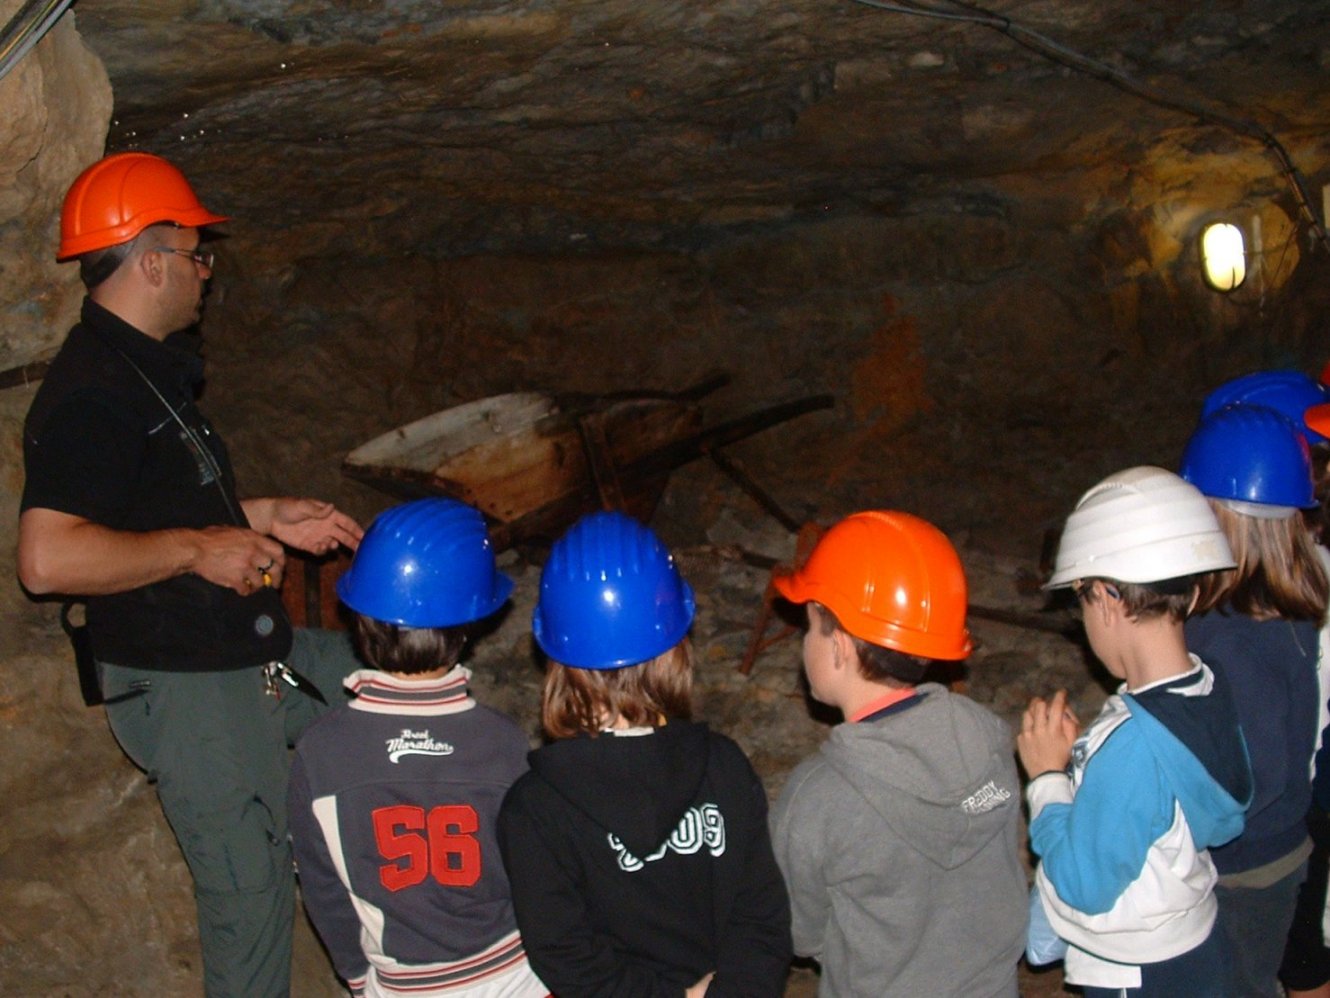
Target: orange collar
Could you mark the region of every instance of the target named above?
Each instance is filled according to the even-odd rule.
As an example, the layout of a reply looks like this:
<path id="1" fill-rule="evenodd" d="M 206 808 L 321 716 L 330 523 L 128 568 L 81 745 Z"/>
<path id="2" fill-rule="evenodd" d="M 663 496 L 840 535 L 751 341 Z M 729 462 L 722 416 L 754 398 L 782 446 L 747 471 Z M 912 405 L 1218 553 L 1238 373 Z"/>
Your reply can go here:
<path id="1" fill-rule="evenodd" d="M 854 723 L 916 695 L 916 688 L 911 686 L 893 690 L 885 695 L 870 702 L 848 717 L 847 721 Z"/>

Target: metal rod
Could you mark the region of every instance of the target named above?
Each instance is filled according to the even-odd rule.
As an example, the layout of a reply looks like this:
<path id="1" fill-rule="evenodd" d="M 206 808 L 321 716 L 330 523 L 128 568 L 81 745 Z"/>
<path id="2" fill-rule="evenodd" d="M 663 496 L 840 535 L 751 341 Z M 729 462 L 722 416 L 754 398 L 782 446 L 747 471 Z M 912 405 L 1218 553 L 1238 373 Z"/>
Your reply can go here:
<path id="1" fill-rule="evenodd" d="M 803 524 L 788 513 L 739 466 L 717 448 L 704 447 L 704 451 L 717 467 L 737 484 L 747 494 L 792 534 L 797 533 Z"/>
<path id="2" fill-rule="evenodd" d="M 71 4 L 73 0 L 29 0 L 9 21 L 0 33 L 0 80 L 4 77 L 48 31 Z"/>

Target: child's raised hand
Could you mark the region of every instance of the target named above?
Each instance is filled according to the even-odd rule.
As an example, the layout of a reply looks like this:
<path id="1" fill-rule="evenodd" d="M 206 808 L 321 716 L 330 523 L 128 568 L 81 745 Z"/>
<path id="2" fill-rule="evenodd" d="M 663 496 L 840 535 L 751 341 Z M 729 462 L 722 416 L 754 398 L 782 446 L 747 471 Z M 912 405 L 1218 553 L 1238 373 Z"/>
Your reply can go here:
<path id="1" fill-rule="evenodd" d="M 1067 705 L 1066 690 L 1059 690 L 1048 702 L 1039 697 L 1033 698 L 1023 716 L 1021 731 L 1017 738 L 1017 748 L 1020 759 L 1028 775 L 1033 778 L 1046 772 L 1064 770 L 1070 761 L 1072 746 L 1081 729 L 1074 714 Z"/>

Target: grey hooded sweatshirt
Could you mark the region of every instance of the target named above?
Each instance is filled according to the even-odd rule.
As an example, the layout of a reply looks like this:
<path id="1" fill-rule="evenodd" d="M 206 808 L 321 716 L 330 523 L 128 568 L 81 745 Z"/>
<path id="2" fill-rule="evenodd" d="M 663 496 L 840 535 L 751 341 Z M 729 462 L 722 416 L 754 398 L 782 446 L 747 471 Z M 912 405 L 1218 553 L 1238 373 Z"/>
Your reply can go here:
<path id="1" fill-rule="evenodd" d="M 838 725 L 818 752 L 794 770 L 771 815 L 773 846 L 792 899 L 794 952 L 821 961 L 821 996 L 939 996 L 989 997 L 1017 995 L 1016 969 L 1026 934 L 1028 881 L 1018 854 L 1020 791 L 1008 726 L 986 709 L 938 684 L 923 684 L 915 696 L 863 721 Z"/>

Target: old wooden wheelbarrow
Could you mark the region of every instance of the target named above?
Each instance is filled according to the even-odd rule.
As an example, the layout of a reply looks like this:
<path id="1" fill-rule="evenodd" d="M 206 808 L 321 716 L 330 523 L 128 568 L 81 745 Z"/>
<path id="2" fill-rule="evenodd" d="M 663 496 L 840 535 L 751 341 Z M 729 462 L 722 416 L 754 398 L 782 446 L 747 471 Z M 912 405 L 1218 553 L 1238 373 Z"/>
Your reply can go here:
<path id="1" fill-rule="evenodd" d="M 817 395 L 786 401 L 710 427 L 704 426 L 700 400 L 729 379 L 717 374 L 679 393 L 630 392 L 596 396 L 520 392 L 489 397 L 438 412 L 379 436 L 346 455 L 343 473 L 403 499 L 440 494 L 469 503 L 486 514 L 496 551 L 528 542 L 553 539 L 582 514 L 597 509 L 618 509 L 646 521 L 652 514 L 673 469 L 789 419 L 833 404 L 830 395 Z"/>
<path id="2" fill-rule="evenodd" d="M 705 426 L 700 401 L 730 380 L 719 372 L 680 392 L 629 391 L 600 395 L 517 392 L 488 397 L 437 412 L 378 436 L 347 454 L 341 466 L 344 474 L 403 500 L 438 495 L 465 501 L 485 513 L 495 550 L 551 541 L 582 514 L 598 509 L 617 509 L 645 521 L 651 517 L 673 469 L 707 455 L 745 489 L 752 490 L 743 472 L 720 452 L 724 447 L 803 414 L 832 406 L 831 395 L 813 395 L 775 404 L 711 426 Z M 330 580 L 345 567 L 344 563 L 293 565 L 287 605 L 299 622 L 330 624 L 336 608 Z"/>

